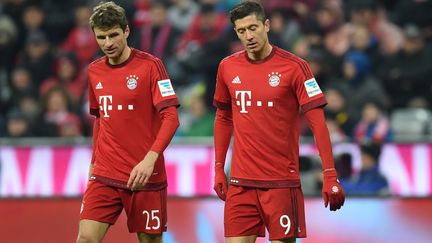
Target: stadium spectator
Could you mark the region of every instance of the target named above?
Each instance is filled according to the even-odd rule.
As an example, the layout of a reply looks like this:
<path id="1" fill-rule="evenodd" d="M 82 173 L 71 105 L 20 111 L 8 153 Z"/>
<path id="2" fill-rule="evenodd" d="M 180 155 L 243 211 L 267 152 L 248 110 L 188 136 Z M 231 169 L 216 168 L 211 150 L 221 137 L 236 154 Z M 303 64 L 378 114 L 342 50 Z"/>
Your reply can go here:
<path id="1" fill-rule="evenodd" d="M 59 137 L 64 135 L 71 136 L 82 136 L 82 126 L 81 121 L 78 115 L 73 112 L 73 108 L 70 96 L 67 91 L 63 88 L 59 86 L 55 86 L 48 91 L 42 98 L 42 105 L 40 113 L 35 122 L 35 127 L 34 131 L 37 136 L 46 137 Z M 75 126 L 73 135 L 71 133 L 71 125 Z M 64 134 L 64 126 L 67 126 L 67 130 Z"/>
<path id="2" fill-rule="evenodd" d="M 291 49 L 292 45 L 295 41 L 300 35 L 300 27 L 296 20 L 288 13 L 284 11 L 280 10 L 276 10 L 271 12 L 269 17 L 271 25 L 271 28 L 269 32 L 269 40 L 276 45 L 282 48 L 289 50 Z"/>
<path id="3" fill-rule="evenodd" d="M 168 13 L 168 17 L 170 21 L 177 30 L 181 32 L 186 32 L 196 15 L 198 14 L 200 7 L 194 0 L 171 0 L 172 4 L 169 8 Z"/>
<path id="4" fill-rule="evenodd" d="M 385 56 L 391 55 L 400 50 L 403 42 L 403 36 L 400 28 L 389 20 L 384 9 L 380 7 L 378 2 L 374 0 L 352 0 L 347 2 L 347 6 L 349 10 L 348 13 L 350 17 L 350 21 L 346 23 L 336 30 L 326 36 L 325 45 L 328 50 L 335 55 L 340 56 L 345 54 L 349 49 L 351 45 L 352 36 L 357 25 L 366 25 L 372 34 L 377 41 L 379 47 L 380 53 Z"/>
<path id="5" fill-rule="evenodd" d="M 60 46 L 60 52 L 73 52 L 76 56 L 80 68 L 84 68 L 92 61 L 99 50 L 95 40 L 94 35 L 89 25 L 88 20 L 91 15 L 91 8 L 86 5 L 81 5 L 76 7 L 74 11 L 75 15 L 75 25 L 69 32 L 67 37 Z"/>
<path id="6" fill-rule="evenodd" d="M 382 109 L 382 105 L 376 101 L 368 101 L 363 105 L 362 112 L 362 116 L 359 122 L 356 126 L 354 136 L 355 141 L 359 143 L 372 143 L 381 144 L 385 142 L 391 142 L 393 138 L 393 132 L 390 126 L 389 120 Z"/>
<path id="7" fill-rule="evenodd" d="M 194 56 L 204 45 L 219 38 L 225 31 L 227 22 L 227 18 L 225 14 L 220 12 L 217 12 L 214 4 L 206 4 L 201 6 L 200 11 L 195 17 L 186 32 L 182 36 L 179 41 L 176 51 L 179 59 L 185 63 L 189 63 L 189 65 L 194 66 L 198 65 L 202 59 L 199 59 Z"/>
<path id="8" fill-rule="evenodd" d="M 335 126 L 341 129 L 343 134 L 344 134 L 351 138 L 353 133 L 356 122 L 356 118 L 352 114 L 351 110 L 349 106 L 348 99 L 346 91 L 341 88 L 337 86 L 331 86 L 324 91 L 328 103 L 324 109 L 326 117 L 329 121 L 333 121 Z"/>
<path id="9" fill-rule="evenodd" d="M 177 135 L 190 137 L 197 136 L 213 136 L 213 126 L 215 114 L 213 110 L 206 103 L 205 94 L 206 88 L 204 83 L 200 83 L 192 87 L 190 91 L 183 95 L 183 112 L 181 113 L 180 122 L 182 124 L 178 131 Z"/>
<path id="10" fill-rule="evenodd" d="M 313 14 L 313 10 L 314 10 L 316 6 L 318 1 L 316 0 L 265 0 L 267 1 L 262 1 L 262 3 L 267 11 L 269 12 L 273 12 L 275 10 L 281 10 L 288 11 L 290 12 L 300 20 L 307 18 L 311 14 Z"/>
<path id="11" fill-rule="evenodd" d="M 135 9 L 136 9 L 134 13 L 132 25 L 134 29 L 138 29 L 149 23 L 150 20 L 151 22 L 151 15 L 150 10 L 154 3 L 163 3 L 161 2 L 165 0 L 160 1 L 146 0 L 134 0 L 133 2 Z"/>
<path id="12" fill-rule="evenodd" d="M 81 69 L 79 62 L 77 58 L 73 52 L 68 53 L 59 53 L 55 61 L 56 65 L 54 72 L 54 75 L 47 79 L 40 85 L 39 90 L 40 96 L 43 96 L 47 91 L 56 86 L 62 86 L 67 90 L 71 97 L 72 101 L 74 105 L 78 105 L 84 93 L 86 86 L 86 78 L 84 72 L 85 70 Z"/>
<path id="13" fill-rule="evenodd" d="M 430 84 L 430 77 L 432 77 L 432 70 L 430 64 L 432 61 L 432 50 L 431 46 L 427 46 L 421 32 L 417 26 L 413 25 L 408 25 L 404 27 L 404 34 L 405 40 L 402 49 L 395 55 L 387 59 L 382 75 L 384 86 L 388 93 L 391 94 L 391 108 L 394 109 L 408 106 L 409 101 L 416 97 L 422 97 L 432 104 L 432 92 Z"/>
<path id="14" fill-rule="evenodd" d="M 22 112 L 25 117 L 31 126 L 32 128 L 34 125 L 34 123 L 39 113 L 39 102 L 36 96 L 29 94 L 23 94 L 17 101 L 16 108 L 18 108 L 20 112 Z"/>
<path id="15" fill-rule="evenodd" d="M 379 80 L 371 73 L 371 62 L 368 55 L 362 52 L 353 50 L 346 53 L 343 63 L 343 77 L 337 82 L 341 82 L 338 85 L 345 88 L 349 94 L 349 101 L 354 116 L 359 118 L 362 105 L 373 97 L 385 107 L 388 105 L 388 98 Z"/>
<path id="16" fill-rule="evenodd" d="M 33 81 L 38 86 L 47 78 L 52 75 L 54 60 L 54 56 L 52 52 L 50 44 L 44 33 L 40 31 L 34 31 L 27 37 L 26 44 L 24 51 L 20 55 L 18 61 L 18 65 L 25 67 L 29 71 Z"/>
<path id="17" fill-rule="evenodd" d="M 22 37 L 25 41 L 28 37 L 30 35 L 34 32 L 40 32 L 44 34 L 46 36 L 47 31 L 45 23 L 45 17 L 46 19 L 45 13 L 42 8 L 38 5 L 28 5 L 27 8 L 26 6 L 22 15 L 23 30 Z"/>
<path id="18" fill-rule="evenodd" d="M 37 92 L 37 86 L 34 82 L 29 71 L 25 68 L 20 66 L 16 66 L 11 75 L 10 88 L 10 94 L 5 101 L 5 106 L 6 112 L 9 107 L 15 107 L 19 105 L 19 101 L 22 97 L 27 96 L 38 97 Z"/>
<path id="19" fill-rule="evenodd" d="M 136 28 L 136 32 L 132 41 L 131 39 L 131 45 L 142 50 L 154 55 L 155 56 L 162 59 L 166 64 L 171 59 L 174 53 L 175 46 L 177 42 L 180 35 L 180 32 L 174 28 L 170 21 L 167 17 L 167 5 L 163 2 L 156 2 L 151 5 L 149 12 L 149 20 L 142 24 L 140 28 Z"/>
<path id="20" fill-rule="evenodd" d="M 16 138 L 28 137 L 32 136 L 31 125 L 30 125 L 28 120 L 22 112 L 17 109 L 13 109 L 8 113 L 7 117 L 6 130 L 6 135 L 7 137 Z"/>
<path id="21" fill-rule="evenodd" d="M 189 29 L 181 36 L 175 52 L 176 62 L 168 65 L 168 69 L 174 76 L 176 83 L 180 84 L 184 86 L 192 85 L 203 80 L 209 82 L 205 85 L 209 88 L 206 93 L 206 100 L 208 101 L 212 99 L 214 85 L 210 83 L 216 74 L 218 62 L 228 53 L 228 43 L 224 40 L 227 24 L 227 18 L 226 13 L 218 12 L 214 4 L 209 3 L 201 5 L 200 11 L 195 17 Z"/>
<path id="22" fill-rule="evenodd" d="M 381 144 L 371 143 L 364 143 L 360 145 L 361 155 L 361 168 L 359 172 L 352 175 L 349 179 L 345 179 L 341 180 L 341 184 L 348 196 L 349 195 L 389 195 L 389 190 L 388 183 L 385 177 L 380 173 L 379 168 L 379 159 L 381 151 Z"/>
<path id="23" fill-rule="evenodd" d="M 16 53 L 16 48 L 18 48 L 17 40 L 19 39 L 18 36 L 19 35 L 18 28 L 15 22 L 8 16 L 0 12 L 0 33 L 2 33 L 0 39 L 0 90 L 0 101 L 3 95 L 3 93 L 6 88 L 7 90 L 6 81 L 10 73 L 10 72 L 14 65 L 14 60 Z"/>

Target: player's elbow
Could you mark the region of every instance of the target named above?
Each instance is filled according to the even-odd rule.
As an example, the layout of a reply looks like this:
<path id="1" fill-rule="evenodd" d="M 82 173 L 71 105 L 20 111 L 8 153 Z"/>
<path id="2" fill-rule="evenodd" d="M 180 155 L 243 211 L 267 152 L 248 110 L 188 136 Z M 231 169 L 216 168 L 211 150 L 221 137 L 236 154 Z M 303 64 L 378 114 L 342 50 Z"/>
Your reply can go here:
<path id="1" fill-rule="evenodd" d="M 176 130 L 179 128 L 180 124 L 178 116 L 176 116 L 174 122 L 173 120 L 173 125 L 174 125 Z"/>
<path id="2" fill-rule="evenodd" d="M 232 124 L 232 114 L 231 110 L 227 110 L 217 109 L 215 119 L 215 125 L 216 123 L 227 126 L 231 126 Z"/>

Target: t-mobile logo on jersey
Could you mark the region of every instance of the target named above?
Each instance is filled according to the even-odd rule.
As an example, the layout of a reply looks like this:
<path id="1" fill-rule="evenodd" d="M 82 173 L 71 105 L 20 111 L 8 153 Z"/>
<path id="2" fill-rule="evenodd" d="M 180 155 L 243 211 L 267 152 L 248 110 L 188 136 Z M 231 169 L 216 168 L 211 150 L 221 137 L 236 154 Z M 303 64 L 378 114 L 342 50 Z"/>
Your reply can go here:
<path id="1" fill-rule="evenodd" d="M 113 104 L 112 106 L 113 100 L 112 95 L 107 95 L 105 96 L 99 96 L 99 102 L 100 106 L 99 108 L 102 112 L 103 110 L 104 116 L 102 117 L 109 117 L 108 111 L 114 110 L 113 109 Z M 123 110 L 123 105 L 117 105 L 117 110 Z M 133 105 L 127 105 L 127 109 L 129 110 L 133 110 Z"/>
<path id="2" fill-rule="evenodd" d="M 237 100 L 236 103 L 236 105 L 241 107 L 240 113 L 248 113 L 248 111 L 246 109 L 246 107 L 248 107 L 252 106 L 252 92 L 250 91 L 236 91 L 235 95 Z M 259 100 L 257 101 L 256 102 L 256 106 L 260 107 L 263 106 L 263 102 Z M 272 101 L 268 101 L 267 103 L 267 107 L 273 107 L 273 103 Z"/>

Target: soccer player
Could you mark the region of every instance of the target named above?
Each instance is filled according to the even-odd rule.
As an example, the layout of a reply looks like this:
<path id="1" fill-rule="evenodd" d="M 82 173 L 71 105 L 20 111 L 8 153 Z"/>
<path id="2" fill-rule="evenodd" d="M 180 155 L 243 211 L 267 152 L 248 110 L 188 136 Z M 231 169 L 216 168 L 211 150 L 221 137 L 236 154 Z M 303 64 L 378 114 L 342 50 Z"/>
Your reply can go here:
<path id="1" fill-rule="evenodd" d="M 310 123 L 322 161 L 323 175 L 323 185 L 322 192 L 325 208 L 329 204 L 332 211 L 339 209 L 344 203 L 344 194 L 338 181 L 333 159 L 331 144 L 323 110 L 326 100 L 306 62 L 298 57 L 269 43 L 268 39 L 269 21 L 265 16 L 262 6 L 255 2 L 248 1 L 238 4 L 229 14 L 237 35 L 245 49 L 228 57 L 221 61 L 218 70 L 214 103 L 217 109 L 214 127 L 214 137 L 216 156 L 214 189 L 220 198 L 225 201 L 224 218 L 225 237 L 227 242 L 255 242 L 256 237 L 263 237 L 267 228 L 271 242 L 295 242 L 296 238 L 306 237 L 306 232 L 303 194 L 301 189 L 299 173 L 299 145 L 298 120 L 300 111 L 304 113 Z M 230 184 L 228 189 L 224 168 L 224 164 L 232 133 L 234 134 Z"/>
<path id="2" fill-rule="evenodd" d="M 130 31 L 123 8 L 112 2 L 107 2 L 96 6 L 89 22 L 99 46 L 105 55 L 88 66 L 90 111 L 95 117 L 93 141 L 94 151 L 90 169 L 90 178 L 82 203 L 78 237 L 77 242 L 101 242 L 110 225 L 114 224 L 124 207 L 127 217 L 129 232 L 136 232 L 140 242 L 162 242 L 162 232 L 166 231 L 167 214 L 166 210 L 167 184 L 164 160 L 162 153 L 171 140 L 179 124 L 177 110 L 179 103 L 161 60 L 151 55 L 128 46 L 127 41 Z"/>

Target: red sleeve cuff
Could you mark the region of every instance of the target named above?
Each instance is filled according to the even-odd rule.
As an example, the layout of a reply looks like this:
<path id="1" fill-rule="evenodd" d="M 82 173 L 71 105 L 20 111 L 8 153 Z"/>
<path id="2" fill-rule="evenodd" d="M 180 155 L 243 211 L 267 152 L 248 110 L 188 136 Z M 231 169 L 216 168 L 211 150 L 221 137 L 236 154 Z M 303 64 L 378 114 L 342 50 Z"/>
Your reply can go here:
<path id="1" fill-rule="evenodd" d="M 90 108 L 90 114 L 94 116 L 99 117 L 99 109 Z"/>
<path id="2" fill-rule="evenodd" d="M 165 100 L 157 104 L 156 107 L 157 111 L 159 112 L 165 108 L 169 107 L 170 106 L 175 106 L 177 109 L 180 105 L 179 102 L 177 98 L 172 98 L 174 99 Z"/>
<path id="3" fill-rule="evenodd" d="M 311 110 L 315 108 L 321 107 L 325 107 L 323 106 L 327 105 L 327 102 L 324 96 L 317 99 L 315 99 L 309 102 L 304 104 L 301 106 L 303 113 L 307 113 L 306 112 Z"/>
<path id="4" fill-rule="evenodd" d="M 231 110 L 231 104 L 229 101 L 228 103 L 224 102 L 220 102 L 216 100 L 213 100 L 213 105 L 218 108 L 222 110 Z"/>

